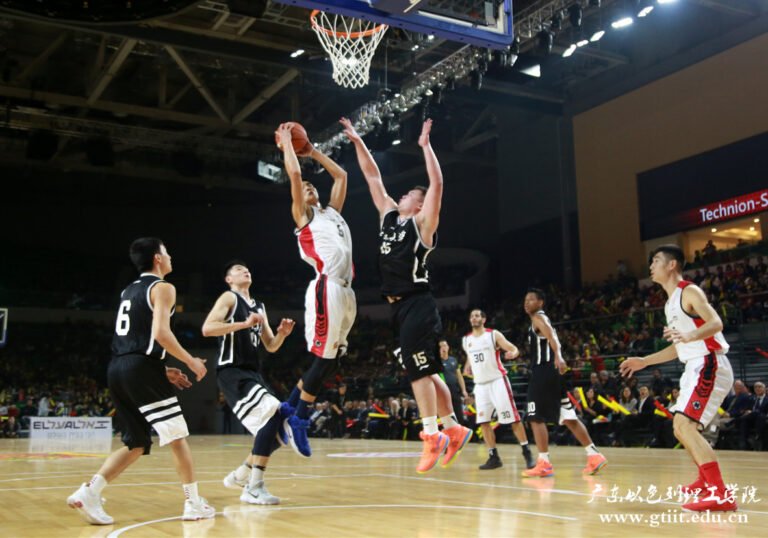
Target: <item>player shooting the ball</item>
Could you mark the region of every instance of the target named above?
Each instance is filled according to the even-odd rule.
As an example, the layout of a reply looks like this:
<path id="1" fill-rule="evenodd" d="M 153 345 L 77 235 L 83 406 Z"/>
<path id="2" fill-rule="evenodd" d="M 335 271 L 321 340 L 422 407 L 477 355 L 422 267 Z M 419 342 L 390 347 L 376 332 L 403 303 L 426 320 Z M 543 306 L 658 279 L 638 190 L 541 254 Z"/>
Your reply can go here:
<path id="1" fill-rule="evenodd" d="M 289 434 L 289 441 L 299 453 L 307 457 L 312 456 L 307 436 L 309 410 L 320 391 L 323 382 L 338 370 L 340 357 L 347 352 L 347 337 L 356 316 L 356 297 L 350 286 L 353 278 L 352 243 L 349 227 L 341 215 L 347 191 L 347 174 L 338 164 L 318 150 L 310 143 L 303 128 L 297 123 L 283 123 L 276 132 L 276 141 L 283 152 L 285 169 L 290 179 L 292 202 L 291 210 L 295 224 L 301 258 L 315 269 L 316 277 L 310 282 L 305 295 L 305 336 L 312 363 L 292 391 L 287 402 L 282 405 L 282 412 L 291 428 L 284 428 Z M 333 183 L 328 204 L 325 208 L 320 204 L 318 192 L 310 182 L 303 180 L 297 155 L 313 158 L 332 176 Z"/>

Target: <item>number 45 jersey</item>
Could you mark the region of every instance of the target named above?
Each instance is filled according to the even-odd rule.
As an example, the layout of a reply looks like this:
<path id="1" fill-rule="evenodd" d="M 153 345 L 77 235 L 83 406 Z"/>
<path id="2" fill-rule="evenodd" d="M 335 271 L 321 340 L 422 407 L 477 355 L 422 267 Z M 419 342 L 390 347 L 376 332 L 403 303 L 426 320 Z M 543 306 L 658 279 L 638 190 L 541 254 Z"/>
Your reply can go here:
<path id="1" fill-rule="evenodd" d="M 496 346 L 495 339 L 494 330 L 490 328 L 486 328 L 485 332 L 479 336 L 475 336 L 471 332 L 462 338 L 462 346 L 467 356 L 467 360 L 470 361 L 473 377 L 476 384 L 483 384 L 506 376 L 506 371 L 501 362 L 500 353 Z"/>
<path id="2" fill-rule="evenodd" d="M 112 343 L 112 355 L 116 357 L 127 355 L 144 355 L 154 358 L 165 359 L 165 351 L 155 339 L 156 335 L 152 331 L 153 309 L 150 299 L 150 292 L 155 285 L 165 281 L 153 274 L 144 273 L 140 277 L 125 288 L 121 294 L 121 301 L 118 310 L 116 323 Z M 173 305 L 170 314 L 173 315 L 175 309 Z"/>
<path id="3" fill-rule="evenodd" d="M 382 281 L 381 293 L 385 296 L 407 296 L 422 291 L 430 291 L 429 274 L 427 264 L 427 258 L 434 249 L 437 241 L 437 235 L 433 236 L 432 246 L 428 247 L 421 238 L 418 228 L 414 218 L 400 219 L 397 209 L 392 209 L 383 216 L 379 237 L 379 268 Z"/>

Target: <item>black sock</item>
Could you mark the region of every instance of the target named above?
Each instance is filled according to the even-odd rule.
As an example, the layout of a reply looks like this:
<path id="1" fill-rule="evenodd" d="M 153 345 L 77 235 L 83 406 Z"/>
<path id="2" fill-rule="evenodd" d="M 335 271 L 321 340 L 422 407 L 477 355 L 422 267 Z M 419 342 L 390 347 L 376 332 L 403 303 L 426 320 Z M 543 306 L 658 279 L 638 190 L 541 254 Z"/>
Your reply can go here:
<path id="1" fill-rule="evenodd" d="M 498 455 L 497 448 L 491 448 L 487 451 L 489 452 L 489 456 L 494 458 L 498 458 Z"/>
<path id="2" fill-rule="evenodd" d="M 295 415 L 302 419 L 307 419 L 309 412 L 308 407 L 311 403 L 300 399 L 296 407 Z"/>

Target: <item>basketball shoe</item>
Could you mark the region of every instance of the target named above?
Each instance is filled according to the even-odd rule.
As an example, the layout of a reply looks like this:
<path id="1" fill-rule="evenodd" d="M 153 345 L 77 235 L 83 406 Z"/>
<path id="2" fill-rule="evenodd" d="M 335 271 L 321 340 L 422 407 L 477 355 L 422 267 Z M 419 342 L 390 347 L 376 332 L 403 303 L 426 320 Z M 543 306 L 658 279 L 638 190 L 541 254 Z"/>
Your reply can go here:
<path id="1" fill-rule="evenodd" d="M 281 446 L 287 446 L 290 442 L 292 435 L 287 419 L 295 414 L 295 408 L 287 402 L 282 402 L 279 409 L 280 416 L 281 420 L 278 427 L 277 439 Z"/>
<path id="2" fill-rule="evenodd" d="M 193 521 L 203 519 L 209 519 L 215 517 L 216 511 L 214 507 L 210 506 L 205 498 L 199 497 L 199 501 L 186 500 L 184 504 L 184 510 L 182 519 L 186 521 Z"/>
<path id="3" fill-rule="evenodd" d="M 470 429 L 461 425 L 456 425 L 442 431 L 449 438 L 449 443 L 441 462 L 441 466 L 445 468 L 451 464 L 461 451 L 465 445 L 469 442 L 473 435 L 473 431 Z"/>
<path id="4" fill-rule="evenodd" d="M 251 504 L 264 505 L 275 505 L 280 503 L 280 499 L 269 492 L 265 486 L 263 481 L 259 481 L 253 487 L 245 487 L 240 497 L 241 501 Z"/>
<path id="5" fill-rule="evenodd" d="M 248 477 L 242 480 L 238 479 L 236 475 L 236 471 L 231 471 L 223 480 L 223 485 L 230 489 L 241 489 L 248 484 Z"/>
<path id="6" fill-rule="evenodd" d="M 423 442 L 423 450 L 418 464 L 416 469 L 418 473 L 425 473 L 432 469 L 437 463 L 440 457 L 446 450 L 450 441 L 448 436 L 440 432 L 428 436 L 423 430 L 419 435 Z"/>
<path id="7" fill-rule="evenodd" d="M 288 444 L 300 455 L 306 457 L 311 457 L 312 453 L 308 438 L 309 419 L 302 419 L 295 415 L 293 415 L 283 421 L 284 429 L 288 439 Z"/>
<path id="8" fill-rule="evenodd" d="M 554 476 L 554 471 L 553 467 L 550 462 L 548 462 L 542 459 L 539 459 L 534 467 L 530 469 L 527 469 L 521 473 L 525 477 L 547 477 Z"/>
<path id="9" fill-rule="evenodd" d="M 604 467 L 607 463 L 607 459 L 601 454 L 597 454 L 593 455 L 587 456 L 587 464 L 582 471 L 585 474 L 594 475 L 598 473 L 602 467 Z"/>
<path id="10" fill-rule="evenodd" d="M 104 500 L 83 482 L 78 490 L 68 497 L 67 504 L 72 508 L 77 509 L 88 523 L 96 525 L 111 525 L 115 520 L 105 512 L 102 505 Z"/>
<path id="11" fill-rule="evenodd" d="M 503 464 L 498 455 L 491 455 L 486 462 L 478 467 L 481 470 L 490 470 L 499 468 L 503 466 Z"/>

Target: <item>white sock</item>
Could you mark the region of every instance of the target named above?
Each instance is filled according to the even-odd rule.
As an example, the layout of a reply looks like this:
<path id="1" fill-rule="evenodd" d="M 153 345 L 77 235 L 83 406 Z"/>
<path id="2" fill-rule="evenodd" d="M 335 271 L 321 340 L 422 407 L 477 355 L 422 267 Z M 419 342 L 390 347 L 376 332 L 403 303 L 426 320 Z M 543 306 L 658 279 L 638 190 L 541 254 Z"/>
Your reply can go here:
<path id="1" fill-rule="evenodd" d="M 589 456 L 595 455 L 599 455 L 600 453 L 597 449 L 593 442 L 592 444 L 591 444 L 586 447 L 585 448 L 586 454 Z"/>
<path id="2" fill-rule="evenodd" d="M 107 483 L 105 479 L 102 475 L 95 474 L 92 478 L 88 484 L 88 486 L 95 494 L 100 495 L 104 488 L 106 487 Z"/>
<path id="3" fill-rule="evenodd" d="M 264 469 L 260 469 L 256 466 L 253 466 L 251 470 L 249 482 L 249 487 L 254 487 L 258 483 L 263 481 L 264 474 L 265 470 Z"/>
<path id="4" fill-rule="evenodd" d="M 521 447 L 525 447 L 528 446 L 529 442 L 527 441 L 523 442 L 521 442 L 519 443 Z"/>
<path id="5" fill-rule="evenodd" d="M 431 435 L 438 433 L 437 416 L 432 416 L 428 417 L 422 417 L 423 430 L 426 434 Z"/>
<path id="6" fill-rule="evenodd" d="M 187 484 L 183 484 L 183 488 L 185 499 L 195 502 L 199 502 L 198 486 L 197 482 Z"/>
<path id="7" fill-rule="evenodd" d="M 251 466 L 245 462 L 239 466 L 234 472 L 235 474 L 235 478 L 240 481 L 246 480 L 250 476 L 251 470 Z"/>
<path id="8" fill-rule="evenodd" d="M 450 415 L 442 417 L 440 417 L 444 427 L 444 429 L 449 429 L 459 424 L 456 420 L 455 415 L 451 414 Z"/>
<path id="9" fill-rule="evenodd" d="M 540 452 L 538 455 L 538 459 L 541 460 L 546 461 L 544 462 L 550 463 L 549 457 L 549 453 L 547 452 Z"/>

